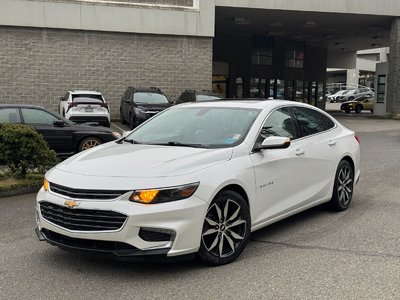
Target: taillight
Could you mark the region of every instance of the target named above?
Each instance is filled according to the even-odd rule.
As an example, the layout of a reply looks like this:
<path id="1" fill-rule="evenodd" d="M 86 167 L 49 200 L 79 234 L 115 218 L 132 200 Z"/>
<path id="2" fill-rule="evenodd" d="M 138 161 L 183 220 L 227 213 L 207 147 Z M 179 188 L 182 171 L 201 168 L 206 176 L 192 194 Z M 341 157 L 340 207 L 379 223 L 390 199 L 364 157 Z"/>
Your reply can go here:
<path id="1" fill-rule="evenodd" d="M 108 111 L 108 107 L 107 103 L 101 103 L 100 106 L 106 108 Z"/>
<path id="2" fill-rule="evenodd" d="M 360 144 L 360 139 L 356 134 L 355 137 L 356 141 Z"/>

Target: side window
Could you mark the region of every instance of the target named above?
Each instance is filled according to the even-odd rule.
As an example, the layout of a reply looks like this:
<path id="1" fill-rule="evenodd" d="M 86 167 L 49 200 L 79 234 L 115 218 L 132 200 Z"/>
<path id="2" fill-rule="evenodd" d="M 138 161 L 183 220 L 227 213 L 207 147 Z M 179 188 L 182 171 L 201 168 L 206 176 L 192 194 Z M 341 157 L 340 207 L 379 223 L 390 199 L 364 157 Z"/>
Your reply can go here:
<path id="1" fill-rule="evenodd" d="M 294 108 L 294 109 L 300 128 L 302 132 L 303 136 L 307 136 L 319 133 L 320 132 L 324 131 L 324 127 L 322 121 L 318 112 L 311 109 L 300 107 L 299 107 Z"/>
<path id="2" fill-rule="evenodd" d="M 64 97 L 64 101 L 68 101 L 69 97 L 69 93 L 67 92 Z"/>
<path id="3" fill-rule="evenodd" d="M 320 116 L 322 119 L 325 125 L 325 129 L 328 130 L 336 126 L 335 125 L 335 124 L 329 117 L 322 114 L 320 114 Z"/>
<path id="4" fill-rule="evenodd" d="M 19 113 L 17 108 L 3 108 L 1 109 L 0 110 L 0 123 L 19 123 L 21 122 Z"/>
<path id="5" fill-rule="evenodd" d="M 289 108 L 279 108 L 271 113 L 268 117 L 263 126 L 260 135 L 259 140 L 263 140 L 270 136 L 274 136 L 287 137 L 293 140 L 298 138 L 297 130 L 294 122 L 291 116 Z"/>
<path id="6" fill-rule="evenodd" d="M 36 124 L 53 125 L 54 121 L 58 120 L 56 117 L 42 110 L 38 109 L 22 108 L 21 110 L 25 125 L 26 124 Z"/>
<path id="7" fill-rule="evenodd" d="M 191 102 L 195 102 L 196 100 L 196 95 L 193 93 L 188 93 L 188 101 Z"/>

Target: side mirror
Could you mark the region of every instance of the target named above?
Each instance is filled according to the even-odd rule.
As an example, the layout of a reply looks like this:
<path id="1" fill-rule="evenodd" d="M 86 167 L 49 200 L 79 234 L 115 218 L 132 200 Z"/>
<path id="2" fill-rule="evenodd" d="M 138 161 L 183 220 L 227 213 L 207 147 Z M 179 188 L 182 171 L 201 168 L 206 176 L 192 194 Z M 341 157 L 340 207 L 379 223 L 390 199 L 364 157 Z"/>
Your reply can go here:
<path id="1" fill-rule="evenodd" d="M 254 146 L 253 151 L 259 151 L 269 149 L 284 149 L 289 147 L 291 143 L 289 138 L 285 137 L 281 137 L 271 136 L 264 139 L 263 143 L 258 143 Z"/>
<path id="2" fill-rule="evenodd" d="M 60 120 L 56 120 L 53 122 L 53 126 L 56 127 L 61 127 L 61 128 L 65 126 L 65 125 L 64 121 Z"/>

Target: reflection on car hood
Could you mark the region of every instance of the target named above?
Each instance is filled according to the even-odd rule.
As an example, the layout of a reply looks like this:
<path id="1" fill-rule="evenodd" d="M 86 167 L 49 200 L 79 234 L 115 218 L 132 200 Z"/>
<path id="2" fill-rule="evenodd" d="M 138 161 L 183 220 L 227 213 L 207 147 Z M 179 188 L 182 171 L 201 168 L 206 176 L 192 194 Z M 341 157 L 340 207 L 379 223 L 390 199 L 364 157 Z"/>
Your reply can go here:
<path id="1" fill-rule="evenodd" d="M 150 104 L 138 103 L 137 106 L 137 108 L 147 111 L 148 110 L 153 111 L 151 110 L 157 111 L 161 111 L 167 108 L 172 106 L 173 105 L 169 103 L 161 104 Z"/>
<path id="2" fill-rule="evenodd" d="M 170 146 L 142 145 L 133 145 L 128 143 L 118 144 L 112 142 L 88 150 L 80 153 L 68 159 L 56 166 L 57 169 L 72 173 L 91 176 L 118 177 L 145 178 L 175 176 L 189 174 L 200 170 L 229 160 L 232 156 L 233 148 L 211 149 Z"/>

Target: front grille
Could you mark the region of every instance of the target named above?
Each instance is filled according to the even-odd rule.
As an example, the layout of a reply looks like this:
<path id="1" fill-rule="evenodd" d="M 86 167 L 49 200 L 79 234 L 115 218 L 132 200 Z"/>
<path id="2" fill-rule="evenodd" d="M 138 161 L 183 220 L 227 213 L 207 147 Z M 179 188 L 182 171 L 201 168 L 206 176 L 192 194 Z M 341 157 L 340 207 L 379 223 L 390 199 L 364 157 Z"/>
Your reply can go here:
<path id="1" fill-rule="evenodd" d="M 134 251 L 139 249 L 126 243 L 109 241 L 95 240 L 83 239 L 67 237 L 67 236 L 51 231 L 47 229 L 42 229 L 42 233 L 48 241 L 56 243 L 67 247 L 76 248 L 83 250 L 90 250 L 102 252 L 109 252 L 111 253 L 119 251 L 125 251 L 129 250 Z"/>
<path id="2" fill-rule="evenodd" d="M 41 216 L 48 221 L 67 229 L 81 231 L 108 231 L 117 230 L 121 228 L 128 217 L 118 212 L 98 210 L 76 209 L 72 209 L 47 202 L 41 202 L 40 204 Z"/>
<path id="3" fill-rule="evenodd" d="M 94 190 L 82 189 L 78 189 L 67 187 L 53 183 L 50 183 L 50 190 L 55 193 L 59 194 L 75 199 L 88 199 L 105 200 L 114 199 L 129 191 L 113 190 Z"/>

